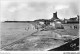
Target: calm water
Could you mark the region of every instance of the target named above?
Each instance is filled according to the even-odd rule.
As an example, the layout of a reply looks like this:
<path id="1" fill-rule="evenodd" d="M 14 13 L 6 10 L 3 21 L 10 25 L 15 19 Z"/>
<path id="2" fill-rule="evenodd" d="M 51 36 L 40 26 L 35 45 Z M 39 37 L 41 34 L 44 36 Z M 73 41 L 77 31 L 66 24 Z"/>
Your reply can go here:
<path id="1" fill-rule="evenodd" d="M 17 39 L 25 36 L 34 31 L 34 26 L 32 24 L 26 23 L 1 23 L 1 38 L 2 44 L 3 44 L 13 41 Z"/>

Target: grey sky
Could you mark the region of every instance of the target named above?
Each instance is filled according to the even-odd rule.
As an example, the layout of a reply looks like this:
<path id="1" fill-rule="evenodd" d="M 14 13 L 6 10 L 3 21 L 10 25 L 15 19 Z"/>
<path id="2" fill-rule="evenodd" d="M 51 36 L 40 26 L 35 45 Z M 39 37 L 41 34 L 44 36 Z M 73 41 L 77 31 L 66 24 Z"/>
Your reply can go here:
<path id="1" fill-rule="evenodd" d="M 0 14 L 1 18 L 1 21 L 8 20 L 17 20 L 21 21 L 19 20 L 23 21 L 28 20 L 43 19 L 50 19 L 52 17 L 52 13 L 56 12 L 57 11 L 58 13 L 58 17 L 62 19 L 64 18 L 68 18 L 76 16 L 78 13 L 79 15 L 79 10 L 80 12 L 79 7 L 80 9 L 79 5 L 80 1 L 78 0 L 1 0 L 1 14 L 0 12 L 1 16 Z"/>

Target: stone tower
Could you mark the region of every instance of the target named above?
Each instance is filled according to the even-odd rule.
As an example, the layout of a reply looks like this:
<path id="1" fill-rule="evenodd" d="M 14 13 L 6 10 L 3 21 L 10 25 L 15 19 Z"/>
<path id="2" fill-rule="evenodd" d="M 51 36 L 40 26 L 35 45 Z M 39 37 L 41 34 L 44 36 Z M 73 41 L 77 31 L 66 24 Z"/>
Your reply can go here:
<path id="1" fill-rule="evenodd" d="M 56 12 L 54 13 L 53 14 L 53 18 L 52 16 L 51 20 L 59 19 L 57 16 L 57 12 Z"/>

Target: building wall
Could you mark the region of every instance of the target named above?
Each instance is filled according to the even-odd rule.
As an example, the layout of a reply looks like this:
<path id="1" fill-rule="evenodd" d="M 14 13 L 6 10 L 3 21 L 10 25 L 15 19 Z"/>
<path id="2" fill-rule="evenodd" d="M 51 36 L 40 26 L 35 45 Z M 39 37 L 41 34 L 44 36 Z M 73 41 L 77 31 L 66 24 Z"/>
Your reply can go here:
<path id="1" fill-rule="evenodd" d="M 51 25 L 57 29 L 63 29 L 63 27 L 62 23 L 52 22 L 49 24 Z"/>
<path id="2" fill-rule="evenodd" d="M 44 22 L 39 22 L 39 24 L 44 24 Z"/>
<path id="3" fill-rule="evenodd" d="M 49 24 L 52 25 L 54 27 L 55 27 L 55 23 L 53 22 Z"/>

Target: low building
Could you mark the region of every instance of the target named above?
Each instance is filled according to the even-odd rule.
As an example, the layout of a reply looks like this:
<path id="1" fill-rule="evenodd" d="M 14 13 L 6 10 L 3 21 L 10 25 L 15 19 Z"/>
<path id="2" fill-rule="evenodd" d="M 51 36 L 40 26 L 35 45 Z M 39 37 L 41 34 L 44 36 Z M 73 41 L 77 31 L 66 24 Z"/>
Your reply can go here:
<path id="1" fill-rule="evenodd" d="M 72 24 L 79 23 L 79 15 L 76 16 L 78 17 L 74 17 L 69 19 L 65 19 L 63 20 L 63 24 L 69 24 L 67 23 Z"/>

